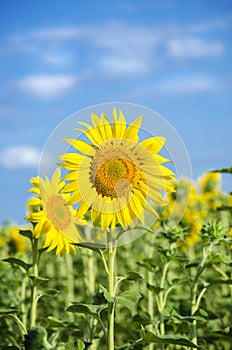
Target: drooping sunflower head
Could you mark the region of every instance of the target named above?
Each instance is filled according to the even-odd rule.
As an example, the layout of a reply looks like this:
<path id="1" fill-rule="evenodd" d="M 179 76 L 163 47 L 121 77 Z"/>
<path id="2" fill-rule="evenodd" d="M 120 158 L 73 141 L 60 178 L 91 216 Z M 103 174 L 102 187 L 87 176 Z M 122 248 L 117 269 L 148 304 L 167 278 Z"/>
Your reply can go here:
<path id="1" fill-rule="evenodd" d="M 92 125 L 79 121 L 82 137 L 78 139 L 67 138 L 63 140 L 71 145 L 74 150 L 58 157 L 62 160 L 60 164 L 67 172 L 63 179 L 67 183 L 63 188 L 63 193 L 71 193 L 70 204 L 78 203 L 77 217 L 81 218 L 90 209 L 92 222 L 94 226 L 100 225 L 102 229 L 114 228 L 118 223 L 123 229 L 134 228 L 138 221 L 144 224 L 144 213 L 146 209 L 157 218 L 158 214 L 158 208 L 166 204 L 163 197 L 163 191 L 173 191 L 173 186 L 170 181 L 175 178 L 175 174 L 164 165 L 169 160 L 158 154 L 165 142 L 165 138 L 161 136 L 151 137 L 139 141 L 139 133 L 142 122 L 142 115 L 128 125 L 122 112 L 117 113 L 115 108 L 112 114 L 112 123 L 104 113 L 99 116 L 92 114 Z"/>
<path id="2" fill-rule="evenodd" d="M 28 191 L 35 193 L 38 197 L 31 198 L 27 203 L 29 211 L 28 215 L 25 219 L 35 224 L 34 231 L 33 233 L 35 238 L 38 238 L 45 235 L 45 239 L 43 245 L 49 251 L 56 248 L 56 254 L 62 254 L 65 252 L 68 254 L 75 251 L 75 247 L 71 243 L 81 241 L 81 237 L 77 227 L 77 225 L 85 224 L 83 220 L 77 218 L 74 214 L 73 208 L 68 203 L 70 195 L 60 194 L 61 187 L 64 185 L 60 180 L 60 169 L 57 168 L 51 180 L 51 182 L 46 176 L 45 180 L 40 177 L 34 178 L 31 181 L 34 187 Z"/>

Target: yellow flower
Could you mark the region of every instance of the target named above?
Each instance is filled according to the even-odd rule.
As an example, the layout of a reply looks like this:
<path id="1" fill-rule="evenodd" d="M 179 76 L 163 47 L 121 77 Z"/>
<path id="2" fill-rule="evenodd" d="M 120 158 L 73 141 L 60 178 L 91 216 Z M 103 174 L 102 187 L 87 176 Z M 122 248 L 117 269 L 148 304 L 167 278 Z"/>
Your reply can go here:
<path id="1" fill-rule="evenodd" d="M 102 229 L 114 228 L 118 222 L 124 229 L 135 227 L 138 218 L 144 224 L 144 209 L 150 211 L 154 216 L 158 217 L 157 211 L 153 204 L 160 207 L 166 204 L 160 191 L 173 191 L 173 187 L 169 181 L 175 179 L 175 174 L 162 164 L 169 160 L 158 154 L 165 142 L 165 138 L 160 136 L 148 138 L 140 142 L 138 133 L 142 122 L 142 116 L 140 116 L 127 126 L 125 117 L 120 110 L 119 116 L 115 108 L 112 114 L 113 120 L 112 124 L 104 113 L 99 116 L 92 113 L 92 126 L 83 122 L 79 122 L 83 127 L 77 129 L 82 131 L 83 139 L 74 139 L 68 138 L 64 140 L 75 148 L 75 152 L 59 156 L 62 161 L 60 165 L 68 171 L 63 180 L 69 181 L 63 188 L 63 193 L 72 193 L 70 203 L 74 204 L 80 202 L 77 211 L 77 217 L 81 218 L 91 208 L 91 221 L 95 227 L 100 223 Z"/>
<path id="2" fill-rule="evenodd" d="M 67 202 L 70 196 L 66 195 L 60 194 L 61 187 L 65 184 L 60 181 L 60 169 L 57 167 L 50 182 L 47 176 L 44 181 L 41 177 L 33 178 L 30 180 L 34 187 L 28 191 L 36 194 L 38 196 L 29 200 L 26 205 L 28 206 L 29 214 L 25 219 L 35 224 L 33 235 L 36 239 L 44 235 L 45 235 L 45 239 L 43 245 L 49 251 L 56 248 L 56 254 L 62 254 L 65 252 L 68 254 L 75 251 L 75 247 L 71 243 L 80 241 L 81 237 L 76 225 L 84 224 L 83 220 L 78 220 L 74 215 L 73 209 Z"/>
<path id="3" fill-rule="evenodd" d="M 26 252 L 27 248 L 28 248 L 27 239 L 19 234 L 19 228 L 15 226 L 14 226 L 9 229 L 8 236 L 9 238 L 8 245 L 14 254 L 15 253 L 22 253 Z"/>
<path id="4" fill-rule="evenodd" d="M 212 192 L 219 189 L 221 184 L 221 174 L 219 173 L 213 173 L 208 172 L 210 173 L 206 173 L 201 177 L 200 177 L 198 181 L 199 185 L 200 191 L 204 193 L 207 192 Z"/>

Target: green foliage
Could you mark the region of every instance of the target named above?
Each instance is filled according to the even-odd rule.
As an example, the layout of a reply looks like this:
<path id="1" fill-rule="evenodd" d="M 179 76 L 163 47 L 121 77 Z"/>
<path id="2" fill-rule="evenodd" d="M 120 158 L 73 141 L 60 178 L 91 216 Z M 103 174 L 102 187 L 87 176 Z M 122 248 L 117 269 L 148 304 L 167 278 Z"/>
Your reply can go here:
<path id="1" fill-rule="evenodd" d="M 161 220 L 159 233 L 155 235 L 152 229 L 146 231 L 142 237 L 127 245 L 118 247 L 116 263 L 115 290 L 111 294 L 107 288 L 106 246 L 98 247 L 91 243 L 78 243 L 77 255 L 71 256 L 57 257 L 54 252 L 47 252 L 38 245 L 39 272 L 34 275 L 32 253 L 29 247 L 26 253 L 19 252 L 8 256 L 6 247 L 1 248 L 0 275 L 1 284 L 0 297 L 0 349 L 33 350 L 41 349 L 72 350 L 97 350 L 106 349 L 107 327 L 109 305 L 115 305 L 115 349 L 127 350 L 154 349 L 160 350 L 217 349 L 230 350 L 232 337 L 231 323 L 232 283 L 231 269 L 232 265 L 232 220 L 231 203 L 227 195 L 220 195 L 220 203 L 209 209 L 200 227 L 193 227 L 199 239 L 188 244 L 183 244 L 193 228 L 183 220 L 171 232 L 167 227 L 165 218 Z M 32 287 L 36 287 L 36 299 L 37 304 L 36 326 L 30 330 L 31 294 Z M 32 230 L 19 230 L 20 235 L 26 238 L 30 246 L 34 241 Z M 194 220 L 198 219 L 205 208 L 202 203 L 198 202 L 194 213 Z M 211 180 L 210 186 L 204 186 L 204 195 L 209 193 L 209 189 L 216 196 Z M 231 173 L 231 168 L 216 171 Z"/>

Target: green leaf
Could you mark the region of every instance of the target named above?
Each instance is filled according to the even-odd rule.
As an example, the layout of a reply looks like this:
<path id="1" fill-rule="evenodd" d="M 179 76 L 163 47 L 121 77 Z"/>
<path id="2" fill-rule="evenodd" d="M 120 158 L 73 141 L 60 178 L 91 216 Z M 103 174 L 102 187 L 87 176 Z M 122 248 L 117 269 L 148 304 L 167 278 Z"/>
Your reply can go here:
<path id="1" fill-rule="evenodd" d="M 19 232 L 19 234 L 30 239 L 31 241 L 33 237 L 33 234 L 31 230 L 24 230 L 20 229 Z"/>
<path id="2" fill-rule="evenodd" d="M 173 315 L 172 313 L 171 318 L 173 319 L 180 320 L 178 321 L 183 321 L 189 323 L 193 323 L 194 319 L 195 320 L 202 322 L 207 322 L 207 318 L 205 318 L 201 316 L 196 315 L 192 316 L 182 316 L 176 313 Z"/>
<path id="3" fill-rule="evenodd" d="M 140 298 L 141 298 L 141 294 L 138 292 L 133 290 L 129 290 L 122 293 L 118 296 L 115 298 L 115 302 L 124 306 L 130 309 L 135 305 L 136 305 Z"/>
<path id="4" fill-rule="evenodd" d="M 65 327 L 65 325 L 63 321 L 56 318 L 52 316 L 48 316 L 46 319 L 47 325 L 48 328 L 59 327 Z"/>
<path id="5" fill-rule="evenodd" d="M 137 266 L 138 265 L 144 268 L 148 271 L 152 272 L 156 270 L 156 265 L 153 263 L 148 261 L 144 261 L 142 262 L 137 262 Z"/>
<path id="6" fill-rule="evenodd" d="M 135 271 L 129 271 L 122 277 L 123 280 L 134 281 L 142 278 L 144 277 Z"/>
<path id="7" fill-rule="evenodd" d="M 75 313 L 81 313 L 86 314 L 97 317 L 97 313 L 99 309 L 99 305 L 86 304 L 80 303 L 76 303 L 67 307 L 66 310 L 67 311 Z"/>
<path id="8" fill-rule="evenodd" d="M 168 344 L 172 344 L 181 345 L 185 346 L 199 349 L 203 349 L 203 348 L 195 344 L 188 339 L 182 335 L 177 334 L 162 336 L 158 336 L 152 332 L 144 329 L 142 330 L 142 334 L 143 340 L 142 338 L 141 342 L 146 343 Z"/>
<path id="9" fill-rule="evenodd" d="M 102 291 L 106 300 L 109 302 L 113 303 L 115 301 L 114 297 L 112 297 L 105 287 L 104 287 L 101 285 L 99 285 L 99 287 Z"/>
<path id="10" fill-rule="evenodd" d="M 157 295 L 162 291 L 165 289 L 157 286 L 155 286 L 151 284 L 147 283 L 146 285 L 148 289 L 149 290 L 151 291 L 153 295 Z"/>
<path id="11" fill-rule="evenodd" d="M 40 276 L 29 275 L 28 277 L 31 279 L 36 286 L 43 282 L 46 282 L 50 280 L 48 278 L 38 277 Z"/>
<path id="12" fill-rule="evenodd" d="M 84 350 L 85 349 L 85 345 L 83 341 L 82 340 L 78 340 L 77 349 L 78 350 Z"/>
<path id="13" fill-rule="evenodd" d="M 47 350 L 51 349 L 54 350 L 53 346 L 48 342 L 47 337 L 47 332 L 45 328 L 41 326 L 37 326 L 37 327 L 28 331 L 28 334 L 25 335 L 24 346 L 25 346 L 25 350 L 38 350 L 42 349 Z"/>
<path id="14" fill-rule="evenodd" d="M 40 295 L 39 296 L 40 298 L 44 296 L 54 296 L 58 293 L 60 293 L 60 291 L 55 289 L 48 289 L 43 291 L 42 291 Z"/>
<path id="15" fill-rule="evenodd" d="M 215 331 L 214 333 L 218 334 L 224 337 L 223 338 L 225 338 L 225 337 L 231 339 L 232 339 L 232 328 L 231 326 L 228 330 L 227 332 L 227 330 L 223 330 Z"/>
<path id="16" fill-rule="evenodd" d="M 188 259 L 185 257 L 176 255 L 171 252 L 172 251 L 166 250 L 166 252 L 165 256 L 169 258 L 173 261 L 179 265 L 184 263 L 188 263 Z"/>
<path id="17" fill-rule="evenodd" d="M 224 211 L 229 210 L 227 211 L 232 211 L 232 206 L 230 206 L 222 205 L 222 206 L 215 208 L 219 211 Z"/>
<path id="18" fill-rule="evenodd" d="M 11 307 L 7 308 L 0 308 L 0 315 L 3 315 L 14 314 L 18 313 L 18 309 L 14 307 Z"/>
<path id="19" fill-rule="evenodd" d="M 101 251 L 102 249 L 106 249 L 106 245 L 102 244 L 97 244 L 90 242 L 86 242 L 82 243 L 71 243 L 74 245 L 82 248 L 86 248 L 96 252 L 101 255 Z"/>
<path id="20" fill-rule="evenodd" d="M 210 258 L 210 262 L 214 262 L 212 263 L 218 262 L 223 263 L 229 266 L 231 265 L 232 261 L 230 257 L 228 255 L 224 254 L 220 253 L 222 254 L 217 254 L 213 257 Z"/>
<path id="21" fill-rule="evenodd" d="M 222 168 L 210 171 L 211 172 L 227 173 L 228 173 L 232 174 L 232 167 L 227 167 L 229 168 Z"/>
<path id="22" fill-rule="evenodd" d="M 211 281 L 209 285 L 207 286 L 210 287 L 212 285 L 223 284 L 232 285 L 232 279 L 228 279 L 224 280 L 217 280 Z"/>
<path id="23" fill-rule="evenodd" d="M 83 341 L 79 339 L 78 338 L 77 342 L 65 342 L 64 349 L 67 350 L 72 350 L 74 349 L 79 350 L 83 350 L 85 349 L 85 345 Z"/>
<path id="24" fill-rule="evenodd" d="M 25 270 L 28 271 L 28 270 L 32 265 L 27 263 L 20 259 L 12 257 L 4 259 L 2 261 L 17 265 L 21 267 Z"/>

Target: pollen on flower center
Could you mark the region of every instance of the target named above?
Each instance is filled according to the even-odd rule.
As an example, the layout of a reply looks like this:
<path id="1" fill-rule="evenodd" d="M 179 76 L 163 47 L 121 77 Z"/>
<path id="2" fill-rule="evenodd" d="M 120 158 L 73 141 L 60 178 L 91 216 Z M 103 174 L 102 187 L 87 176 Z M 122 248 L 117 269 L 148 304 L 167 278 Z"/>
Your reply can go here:
<path id="1" fill-rule="evenodd" d="M 50 197 L 49 196 L 46 208 L 48 218 L 50 219 L 55 227 L 60 230 L 64 230 L 70 224 L 71 220 L 71 214 L 64 199 L 60 196 L 54 195 Z"/>
<path id="2" fill-rule="evenodd" d="M 131 160 L 124 158 L 114 158 L 108 160 L 101 165 L 99 167 L 96 171 L 94 175 L 94 184 L 97 191 L 101 195 L 113 198 L 117 198 L 125 195 L 130 192 L 135 182 L 138 178 L 139 173 L 137 167 Z"/>

